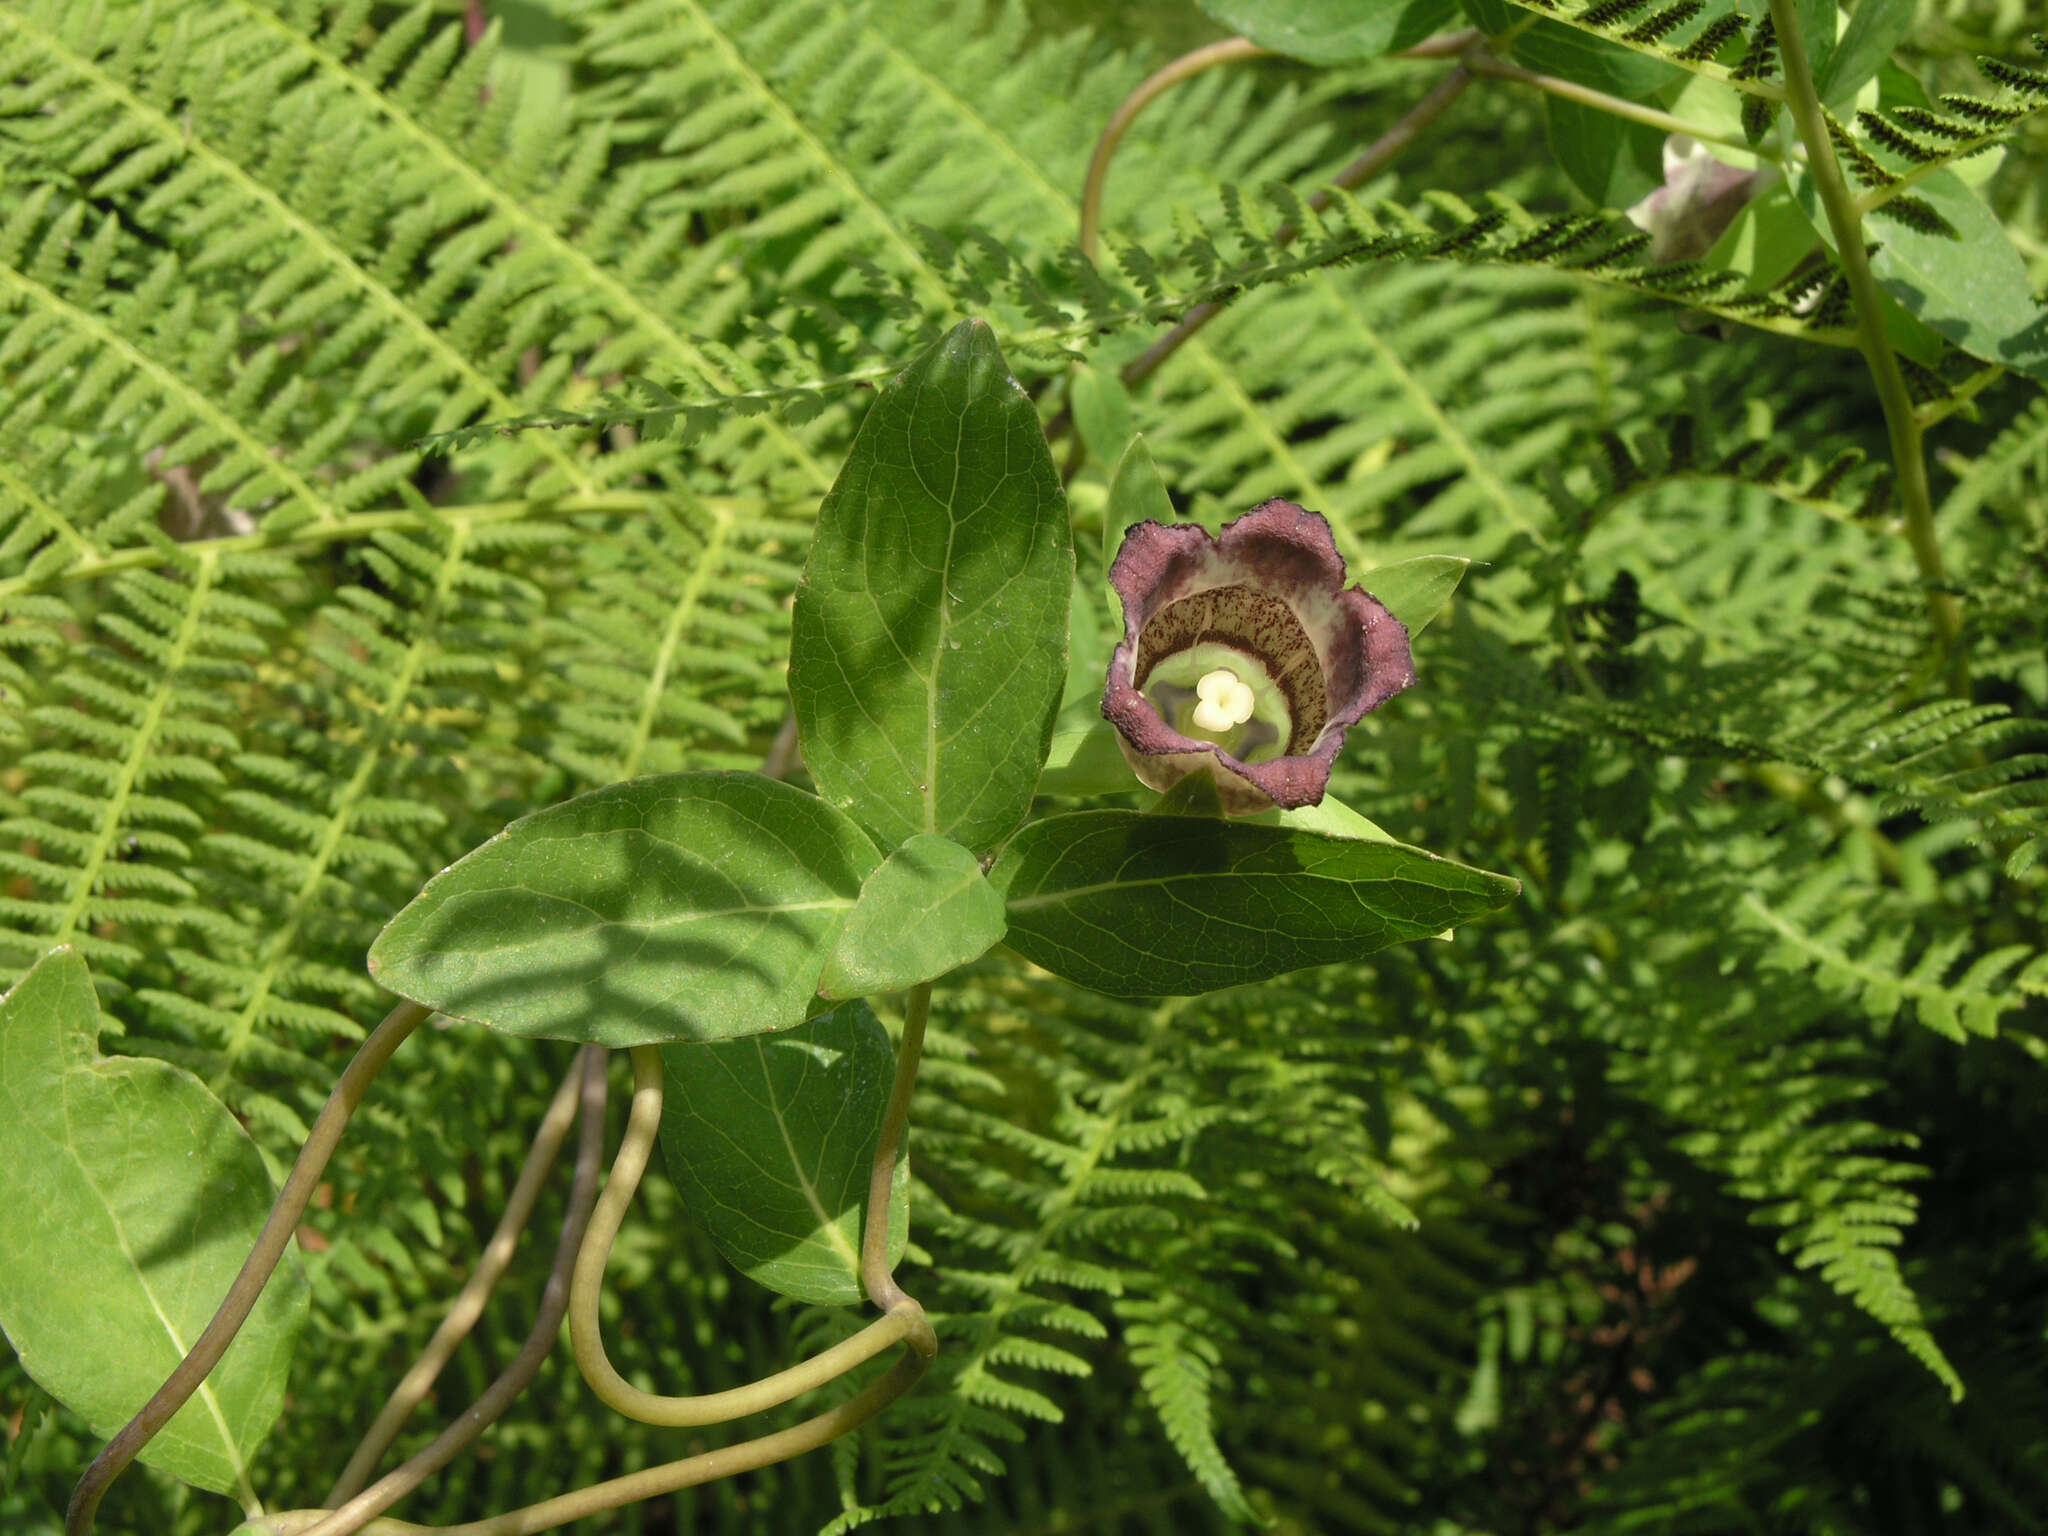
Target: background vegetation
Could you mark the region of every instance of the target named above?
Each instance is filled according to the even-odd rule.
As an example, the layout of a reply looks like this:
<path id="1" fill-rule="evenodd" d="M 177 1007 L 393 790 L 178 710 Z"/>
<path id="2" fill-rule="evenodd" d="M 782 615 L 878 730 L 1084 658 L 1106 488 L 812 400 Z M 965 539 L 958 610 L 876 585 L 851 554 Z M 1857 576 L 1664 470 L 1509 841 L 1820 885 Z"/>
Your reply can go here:
<path id="1" fill-rule="evenodd" d="M 1416 651 L 1421 684 L 1355 734 L 1337 791 L 1399 837 L 1522 879 L 1524 901 L 1456 939 L 1163 1008 L 1106 1003 L 996 955 L 939 998 L 915 1125 L 918 1224 L 908 1271 L 944 1342 L 934 1378 L 856 1446 L 621 1515 L 618 1531 L 811 1532 L 889 1509 L 906 1531 L 1192 1531 L 1257 1514 L 1284 1531 L 2039 1531 L 2048 1507 L 2048 971 L 2042 721 L 2048 713 L 2048 402 L 2023 376 L 1995 379 L 1931 435 L 1938 529 L 1965 618 L 1972 696 L 1955 697 L 1882 478 L 1885 427 L 1855 351 L 1728 324 L 1553 268 L 1465 264 L 1412 252 L 1250 290 L 1129 399 L 1178 507 L 1212 522 L 1279 495 L 1323 511 L 1356 561 L 1456 552 L 1482 562 Z M 1067 407 L 1077 346 L 1099 385 L 1158 337 L 1155 324 L 1054 341 L 1017 296 L 1086 297 L 1070 256 L 1087 154 L 1116 103 L 1171 51 L 1220 35 L 1181 7 L 963 6 L 936 0 L 505 0 L 479 37 L 456 6 L 351 0 L 13 0 L 0 33 L 0 980 L 61 939 L 89 958 L 121 1050 L 190 1066 L 282 1164 L 381 998 L 361 965 L 367 942 L 428 875 L 524 811 L 640 772 L 760 764 L 784 722 L 788 607 L 811 517 L 860 419 L 858 386 L 690 410 L 681 426 L 487 435 L 446 459 L 409 447 L 427 433 L 593 402 L 629 375 L 701 402 L 902 361 L 970 304 L 949 249 L 985 229 L 1016 267 L 985 301 L 1049 420 Z M 315 1317 L 258 1482 L 276 1504 L 312 1504 L 461 1281 L 570 1049 L 445 1030 L 415 1038 L 357 1119 L 307 1231 Z M 1108 181 L 1109 243 L 1222 225 L 1235 188 L 1317 188 L 1430 88 L 1433 66 L 1262 63 L 1195 79 L 1139 119 Z M 843 1324 L 747 1290 L 687 1226 L 657 1172 L 613 1259 L 614 1357 L 662 1384 L 735 1385 Z M 404 1508 L 412 1520 L 464 1519 L 679 1454 L 678 1437 L 599 1412 L 559 1357 L 481 1451 Z M 1365 193 L 1437 215 L 1502 191 L 1547 215 L 1585 205 L 1544 149 L 1544 98 L 1484 80 Z M 93 1437 L 4 1358 L 0 1529 L 50 1531 Z M 1900 57 L 1932 89 L 1980 89 L 1971 55 L 2023 56 L 2021 0 L 1929 0 Z M 2048 281 L 2048 133 L 2035 118 L 1986 185 L 2038 293 Z M 436 1397 L 452 1413 L 524 1334 L 547 1254 L 535 1241 Z M 107 1504 L 106 1529 L 187 1534 L 231 1526 L 228 1504 L 137 1474 Z M 1098 536 L 1119 395 L 1103 388 L 1070 489 L 1086 565 Z"/>

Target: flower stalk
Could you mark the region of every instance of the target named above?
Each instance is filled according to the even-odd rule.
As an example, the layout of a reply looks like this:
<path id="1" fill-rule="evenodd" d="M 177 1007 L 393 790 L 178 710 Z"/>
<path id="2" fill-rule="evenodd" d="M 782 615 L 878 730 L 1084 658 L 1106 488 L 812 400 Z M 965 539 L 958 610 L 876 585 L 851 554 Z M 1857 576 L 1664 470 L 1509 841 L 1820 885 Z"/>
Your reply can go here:
<path id="1" fill-rule="evenodd" d="M 1948 579 L 1936 532 L 1920 422 L 1903 373 L 1883 329 L 1881 299 L 1864 244 L 1856 202 L 1841 171 L 1826 126 L 1793 0 L 1768 0 L 1785 66 L 1786 102 L 1807 155 L 1809 172 L 1829 223 L 1856 314 L 1858 340 L 1872 374 L 1886 422 L 1908 542 L 1927 590 L 1927 610 L 1937 641 L 1950 657 L 1952 691 L 1965 698 L 1971 692 L 1967 664 L 1960 650 L 1961 605 L 1947 588 Z"/>

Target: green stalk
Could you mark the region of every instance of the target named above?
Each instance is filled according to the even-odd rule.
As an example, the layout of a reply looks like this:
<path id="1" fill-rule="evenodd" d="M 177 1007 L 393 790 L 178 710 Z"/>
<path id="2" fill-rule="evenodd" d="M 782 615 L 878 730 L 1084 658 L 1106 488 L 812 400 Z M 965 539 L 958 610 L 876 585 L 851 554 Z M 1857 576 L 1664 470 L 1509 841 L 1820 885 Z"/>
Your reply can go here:
<path id="1" fill-rule="evenodd" d="M 888 1222 L 893 1178 L 907 1132 L 910 1103 L 918 1071 L 931 998 L 929 981 L 911 989 L 907 1000 L 904 1025 L 891 1092 L 880 1131 L 871 1170 L 870 1190 L 865 1214 L 860 1276 L 870 1301 L 886 1313 L 914 1304 L 895 1281 L 888 1255 Z"/>
<path id="2" fill-rule="evenodd" d="M 924 1314 L 893 1310 L 853 1336 L 788 1369 L 734 1389 L 697 1395 L 671 1396 L 650 1393 L 627 1382 L 610 1363 L 601 1338 L 599 1301 L 604 1271 L 619 1227 L 648 1163 L 657 1138 L 664 1100 L 663 1067 L 659 1046 L 632 1047 L 635 1088 L 627 1126 L 608 1181 L 595 1206 L 573 1269 L 568 1316 L 573 1354 L 585 1380 L 599 1399 L 625 1417 L 663 1427 L 705 1427 L 761 1412 L 822 1386 L 907 1339 L 915 1352 Z"/>
<path id="3" fill-rule="evenodd" d="M 1924 582 L 1928 583 L 1927 610 L 1939 644 L 1951 655 L 1953 691 L 1966 698 L 1970 687 L 1966 661 L 1960 651 L 1961 609 L 1955 597 L 1945 589 L 1948 580 L 1935 529 L 1920 422 L 1897 359 L 1884 332 L 1879 293 L 1864 246 L 1856 202 L 1843 177 L 1830 140 L 1792 0 L 1768 0 L 1786 73 L 1786 100 L 1808 159 L 1808 167 L 1831 229 L 1855 310 L 1859 343 L 1872 374 L 1886 421 L 1908 541 Z"/>
<path id="4" fill-rule="evenodd" d="M 495 1288 L 505 1272 L 586 1090 L 591 1056 L 603 1054 L 600 1047 L 586 1047 L 578 1053 L 541 1122 L 498 1225 L 472 1273 L 417 1362 L 394 1389 L 323 1503 L 334 1508 L 354 1498 L 366 1486 L 377 1464 L 415 1409 L 424 1401 L 448 1361 L 479 1320 Z M 558 1326 L 548 1327 L 545 1341 L 552 1343 Z M 568 1249 L 571 1259 L 581 1239 L 579 1222 L 577 1243 Z M 601 1089 L 603 1082 L 601 1062 L 597 1079 Z M 563 1287 L 566 1308 L 566 1276 Z"/>

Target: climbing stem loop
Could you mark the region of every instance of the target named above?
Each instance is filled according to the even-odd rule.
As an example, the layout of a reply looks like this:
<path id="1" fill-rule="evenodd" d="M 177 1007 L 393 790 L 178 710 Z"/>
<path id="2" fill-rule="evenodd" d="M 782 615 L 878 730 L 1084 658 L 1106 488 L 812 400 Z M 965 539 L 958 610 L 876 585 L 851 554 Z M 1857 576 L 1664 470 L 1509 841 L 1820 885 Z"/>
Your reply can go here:
<path id="1" fill-rule="evenodd" d="M 573 1110 L 581 1123 L 573 1180 L 555 1254 L 532 1327 L 514 1358 L 467 1410 L 453 1419 L 426 1447 L 377 1482 L 361 1487 L 383 1451 L 415 1401 L 412 1391 L 426 1392 L 419 1379 L 436 1356 L 433 1344 L 397 1390 L 325 1503 L 333 1511 L 304 1532 L 304 1536 L 345 1536 L 372 1527 L 376 1517 L 415 1490 L 481 1437 L 528 1387 L 556 1343 L 568 1302 L 570 1268 L 582 1242 L 597 1193 L 602 1164 L 606 1098 L 605 1049 L 588 1045 L 579 1053 L 565 1083 L 580 1101 Z M 530 1169 L 552 1132 L 560 1097 L 537 1134 Z M 461 1313 L 460 1297 L 450 1321 Z M 516 1190 L 507 1217 L 519 1199 Z"/>
<path id="2" fill-rule="evenodd" d="M 599 1198 L 573 1272 L 569 1310 L 571 1344 L 579 1369 L 597 1397 L 617 1412 L 640 1422 L 669 1427 L 700 1427 L 727 1422 L 771 1408 L 824 1385 L 913 1335 L 923 1323 L 921 1308 L 891 1309 L 858 1333 L 799 1364 L 739 1388 L 699 1395 L 669 1396 L 648 1392 L 626 1381 L 610 1362 L 601 1339 L 599 1306 L 603 1276 L 617 1232 L 648 1164 L 659 1131 L 664 1099 L 663 1065 L 659 1046 L 633 1048 L 634 1090 L 627 1127 L 603 1193 Z"/>

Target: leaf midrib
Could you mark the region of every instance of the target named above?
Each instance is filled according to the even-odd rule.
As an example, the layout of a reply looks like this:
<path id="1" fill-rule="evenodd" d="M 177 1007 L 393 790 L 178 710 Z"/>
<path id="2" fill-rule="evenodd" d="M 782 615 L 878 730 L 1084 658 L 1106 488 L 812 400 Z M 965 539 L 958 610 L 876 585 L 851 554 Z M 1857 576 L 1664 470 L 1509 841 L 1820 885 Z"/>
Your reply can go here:
<path id="1" fill-rule="evenodd" d="M 1162 887 L 1189 881 L 1212 880 L 1258 881 L 1263 880 L 1310 880 L 1349 886 L 1366 885 L 1413 885 L 1425 890 L 1455 892 L 1457 887 L 1432 885 L 1407 875 L 1361 876 L 1331 875 L 1303 869 L 1281 871 L 1252 871 L 1210 870 L 1148 877 L 1134 880 L 1115 880 L 1065 888 L 1009 900 L 1006 905 L 1010 912 L 1052 905 L 1082 896 L 1152 887 Z"/>
<path id="2" fill-rule="evenodd" d="M 115 1236 L 120 1251 L 138 1287 L 181 1360 L 192 1349 L 165 1310 L 134 1251 L 118 1214 L 79 1152 L 71 1126 L 71 1104 L 67 1093 L 61 1100 L 65 1131 L 64 1150 L 77 1167 L 81 1178 L 100 1205 Z M 224 1447 L 224 1456 L 238 1484 L 238 1499 L 253 1518 L 262 1508 L 210 1378 L 199 1383 L 196 1396 L 204 1403 Z M 63 1075 L 68 1078 L 83 1072 L 96 1077 L 107 1075 L 101 1069 L 109 1064 L 103 1059 L 99 1064 L 72 1068 Z"/>
<path id="3" fill-rule="evenodd" d="M 806 1173 L 793 1140 L 777 1089 L 776 1079 L 767 1059 L 762 1037 L 756 1034 L 753 1044 L 760 1064 L 772 1114 L 778 1131 L 782 1138 L 796 1185 L 811 1210 L 826 1243 L 843 1261 L 849 1274 L 857 1278 L 859 1274 L 859 1259 L 836 1219 L 825 1208 L 817 1193 L 816 1186 Z"/>

